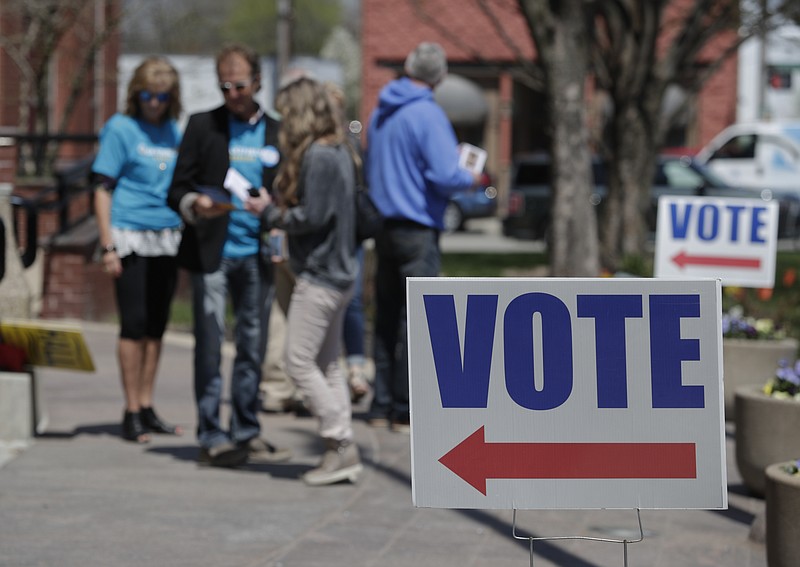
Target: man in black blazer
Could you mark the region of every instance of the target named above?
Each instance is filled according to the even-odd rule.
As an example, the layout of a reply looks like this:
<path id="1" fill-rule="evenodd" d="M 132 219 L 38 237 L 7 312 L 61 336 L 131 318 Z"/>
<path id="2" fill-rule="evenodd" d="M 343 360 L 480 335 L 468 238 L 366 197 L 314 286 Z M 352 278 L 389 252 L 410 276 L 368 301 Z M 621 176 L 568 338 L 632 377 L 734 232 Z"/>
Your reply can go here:
<path id="1" fill-rule="evenodd" d="M 242 199 L 223 188 L 229 170 L 237 170 L 253 188 L 271 187 L 280 157 L 277 148 L 278 122 L 263 111 L 253 97 L 260 88 L 260 63 L 256 54 L 244 45 L 232 44 L 222 48 L 216 59 L 218 77 L 225 104 L 221 107 L 191 116 L 183 137 L 167 203 L 182 216 L 186 224 L 178 255 L 179 263 L 191 273 L 195 340 L 194 385 L 198 416 L 197 434 L 200 447 L 199 463 L 217 466 L 238 466 L 248 460 L 275 462 L 290 459 L 290 450 L 277 448 L 260 437 L 258 389 L 262 362 L 266 348 L 267 323 L 274 292 L 269 251 L 263 250 L 260 220 L 244 210 Z M 228 294 L 234 307 L 236 354 L 232 369 L 230 426 L 226 432 L 221 423 L 220 412 L 223 380 L 220 371 L 222 342 L 225 336 L 224 324 Z"/>

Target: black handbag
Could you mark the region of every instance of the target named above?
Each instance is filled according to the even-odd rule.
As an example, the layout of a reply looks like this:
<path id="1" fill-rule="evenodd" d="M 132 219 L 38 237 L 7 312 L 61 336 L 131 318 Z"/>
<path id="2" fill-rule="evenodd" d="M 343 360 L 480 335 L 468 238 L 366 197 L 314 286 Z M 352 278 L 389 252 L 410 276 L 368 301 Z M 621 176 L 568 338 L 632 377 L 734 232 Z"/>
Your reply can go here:
<path id="1" fill-rule="evenodd" d="M 376 237 L 383 225 L 384 219 L 371 197 L 367 188 L 364 183 L 362 163 L 360 158 L 355 154 L 352 147 L 348 144 L 349 148 L 353 154 L 353 162 L 355 170 L 356 183 L 355 198 L 355 212 L 356 240 L 357 244 L 361 244 L 365 240 Z"/>
<path id="2" fill-rule="evenodd" d="M 359 244 L 367 239 L 375 237 L 380 231 L 383 225 L 383 217 L 371 198 L 367 189 L 359 184 L 356 189 L 356 239 Z"/>

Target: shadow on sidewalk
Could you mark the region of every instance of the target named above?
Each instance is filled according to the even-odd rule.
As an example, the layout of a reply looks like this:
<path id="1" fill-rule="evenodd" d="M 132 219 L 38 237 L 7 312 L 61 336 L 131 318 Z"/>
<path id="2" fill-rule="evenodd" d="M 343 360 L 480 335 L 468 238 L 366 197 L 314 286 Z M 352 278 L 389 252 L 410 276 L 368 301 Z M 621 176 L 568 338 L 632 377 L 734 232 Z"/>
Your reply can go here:
<path id="1" fill-rule="evenodd" d="M 80 426 L 71 431 L 55 431 L 49 430 L 37 435 L 36 438 L 47 439 L 70 439 L 82 435 L 88 435 L 92 436 L 103 435 L 107 435 L 117 437 L 121 436 L 121 428 L 119 423 L 108 423 L 106 424 L 99 424 Z"/>

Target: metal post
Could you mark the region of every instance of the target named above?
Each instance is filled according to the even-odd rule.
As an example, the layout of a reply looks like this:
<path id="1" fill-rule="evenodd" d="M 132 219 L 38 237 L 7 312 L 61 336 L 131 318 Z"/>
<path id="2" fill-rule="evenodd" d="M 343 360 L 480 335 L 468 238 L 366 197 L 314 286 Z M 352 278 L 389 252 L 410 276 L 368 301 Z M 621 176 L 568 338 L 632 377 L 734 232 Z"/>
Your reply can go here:
<path id="1" fill-rule="evenodd" d="M 766 100 L 768 76 L 766 66 L 767 66 L 766 55 L 767 41 L 768 39 L 766 31 L 767 21 L 766 23 L 767 13 L 767 0 L 761 0 L 760 5 L 760 15 L 761 21 L 758 35 L 759 47 L 758 77 L 757 100 L 756 112 L 758 120 L 763 120 L 769 118 L 767 115 L 767 105 Z"/>
<path id="2" fill-rule="evenodd" d="M 549 536 L 541 537 L 523 536 L 517 534 L 517 510 L 513 509 L 512 524 L 512 536 L 518 540 L 529 540 L 529 563 L 530 567 L 534 567 L 534 541 L 578 540 L 622 544 L 623 546 L 623 563 L 624 567 L 628 567 L 628 544 L 642 542 L 644 535 L 641 519 L 640 510 L 636 508 L 639 536 L 635 539 L 616 539 L 577 535 L 573 536 Z"/>
<path id="3" fill-rule="evenodd" d="M 280 80 L 288 69 L 291 56 L 292 26 L 292 0 L 278 0 L 278 7 L 277 30 L 276 36 L 277 40 L 276 50 L 277 54 L 277 70 L 276 92 Z"/>

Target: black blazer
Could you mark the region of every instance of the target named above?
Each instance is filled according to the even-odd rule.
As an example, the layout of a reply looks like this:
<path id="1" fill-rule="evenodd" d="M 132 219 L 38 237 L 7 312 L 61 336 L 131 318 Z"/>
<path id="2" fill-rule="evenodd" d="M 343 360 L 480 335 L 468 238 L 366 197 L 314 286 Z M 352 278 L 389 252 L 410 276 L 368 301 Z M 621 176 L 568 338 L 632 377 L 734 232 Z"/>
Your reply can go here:
<path id="1" fill-rule="evenodd" d="M 171 186 L 167 198 L 168 205 L 180 214 L 179 205 L 184 196 L 191 192 L 196 192 L 199 185 L 222 187 L 229 165 L 229 146 L 230 134 L 228 129 L 229 111 L 223 106 L 210 111 L 196 114 L 190 117 L 181 143 Z M 199 219 L 195 225 L 186 223 L 177 259 L 181 266 L 192 272 L 210 273 L 216 271 L 221 264 L 222 252 L 227 236 L 229 214 L 212 219 Z M 265 114 L 266 126 L 265 145 L 278 146 L 278 121 Z M 272 167 L 264 167 L 262 182 L 264 187 L 271 190 L 278 164 Z M 268 253 L 262 250 L 261 259 L 268 259 Z M 260 238 L 260 246 L 264 246 Z"/>

